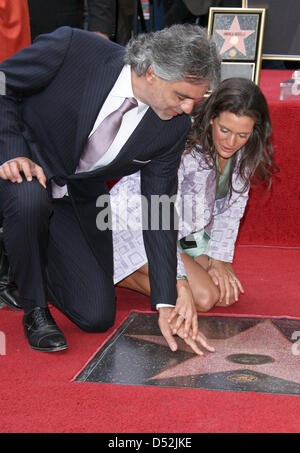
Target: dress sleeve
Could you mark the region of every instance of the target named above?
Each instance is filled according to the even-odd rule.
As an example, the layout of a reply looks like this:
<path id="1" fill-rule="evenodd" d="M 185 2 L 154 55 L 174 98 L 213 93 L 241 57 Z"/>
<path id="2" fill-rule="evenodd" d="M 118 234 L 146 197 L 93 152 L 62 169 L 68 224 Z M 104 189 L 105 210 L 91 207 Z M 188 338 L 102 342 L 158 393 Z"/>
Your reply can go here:
<path id="1" fill-rule="evenodd" d="M 235 199 L 230 201 L 227 208 L 221 207 L 221 204 L 224 203 L 224 199 L 216 200 L 215 204 L 214 213 L 211 221 L 208 226 L 204 227 L 206 232 L 210 237 L 206 251 L 206 254 L 211 257 L 226 262 L 232 262 L 234 256 L 235 244 L 237 237 L 241 218 L 243 217 L 249 195 L 249 189 L 245 193 L 232 195 Z"/>

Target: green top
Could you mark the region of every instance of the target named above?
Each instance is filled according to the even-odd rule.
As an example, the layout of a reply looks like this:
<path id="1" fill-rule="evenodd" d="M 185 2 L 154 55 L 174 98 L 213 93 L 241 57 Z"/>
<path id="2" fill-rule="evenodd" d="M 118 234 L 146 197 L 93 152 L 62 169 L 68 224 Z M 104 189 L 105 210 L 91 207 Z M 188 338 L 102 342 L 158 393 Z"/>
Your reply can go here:
<path id="1" fill-rule="evenodd" d="M 217 175 L 216 176 L 217 179 L 216 184 L 216 195 L 215 199 L 219 199 L 224 198 L 227 194 L 229 189 L 228 184 L 230 169 L 230 163 L 232 158 L 229 158 L 227 162 L 222 175 L 220 173 L 220 168 L 218 160 L 218 158 L 216 158 Z"/>

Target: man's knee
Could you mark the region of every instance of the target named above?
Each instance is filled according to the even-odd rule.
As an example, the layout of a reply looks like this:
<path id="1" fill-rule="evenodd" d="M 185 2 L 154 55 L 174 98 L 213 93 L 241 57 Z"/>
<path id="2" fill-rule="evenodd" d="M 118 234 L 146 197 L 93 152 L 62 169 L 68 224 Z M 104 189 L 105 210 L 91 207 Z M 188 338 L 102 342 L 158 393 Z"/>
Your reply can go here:
<path id="1" fill-rule="evenodd" d="M 66 298 L 61 294 L 62 297 L 58 298 L 54 295 L 53 291 L 50 292 L 50 299 L 55 306 L 66 314 L 68 318 L 72 321 L 83 331 L 91 333 L 103 333 L 113 326 L 115 321 L 116 303 L 114 289 L 112 287 L 112 291 L 108 291 L 105 295 L 99 291 L 95 292 L 94 295 L 90 294 L 81 295 L 81 297 L 77 297 L 73 295 L 72 300 L 69 299 L 66 304 Z"/>
<path id="2" fill-rule="evenodd" d="M 19 212 L 28 216 L 28 215 L 32 218 L 36 217 L 40 219 L 45 215 L 46 216 L 50 214 L 51 210 L 51 202 L 49 196 L 47 192 L 40 184 L 35 178 L 33 181 L 29 182 L 24 181 L 20 186 L 20 192 L 18 202 L 18 206 Z M 23 191 L 21 190 L 23 185 Z"/>
<path id="3" fill-rule="evenodd" d="M 16 183 L 11 183 L 10 181 L 6 181 L 7 184 L 5 194 L 5 199 L 2 204 L 3 210 L 3 217 L 6 218 L 14 217 L 14 221 L 23 222 L 29 219 L 31 223 L 36 218 L 38 222 L 50 216 L 51 210 L 51 201 L 47 192 L 35 178 L 30 182 L 24 181 L 20 184 Z"/>
<path id="4" fill-rule="evenodd" d="M 98 315 L 88 316 L 86 314 L 80 318 L 80 319 L 76 324 L 84 331 L 90 333 L 101 333 L 105 332 L 114 325 L 115 319 L 115 310 L 114 303 L 112 308 L 111 306 L 111 310 L 106 310 L 106 314 L 99 313 Z"/>

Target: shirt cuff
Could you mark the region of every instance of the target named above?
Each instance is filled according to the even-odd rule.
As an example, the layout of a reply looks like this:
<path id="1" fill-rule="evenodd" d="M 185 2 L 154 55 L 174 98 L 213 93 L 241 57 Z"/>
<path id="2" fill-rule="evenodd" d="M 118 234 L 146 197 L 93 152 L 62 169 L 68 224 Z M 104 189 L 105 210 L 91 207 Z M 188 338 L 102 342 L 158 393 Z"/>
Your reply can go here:
<path id="1" fill-rule="evenodd" d="M 157 304 L 156 307 L 157 311 L 159 308 L 168 307 L 174 308 L 174 305 L 166 304 Z"/>

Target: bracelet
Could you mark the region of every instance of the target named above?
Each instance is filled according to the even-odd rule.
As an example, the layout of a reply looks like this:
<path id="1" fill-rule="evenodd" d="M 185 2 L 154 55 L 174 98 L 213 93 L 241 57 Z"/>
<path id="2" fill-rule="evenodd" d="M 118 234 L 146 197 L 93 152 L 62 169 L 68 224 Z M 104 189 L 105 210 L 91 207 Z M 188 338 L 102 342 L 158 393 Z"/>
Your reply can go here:
<path id="1" fill-rule="evenodd" d="M 177 275 L 176 279 L 177 277 L 177 280 L 188 280 L 187 276 L 185 275 Z"/>

